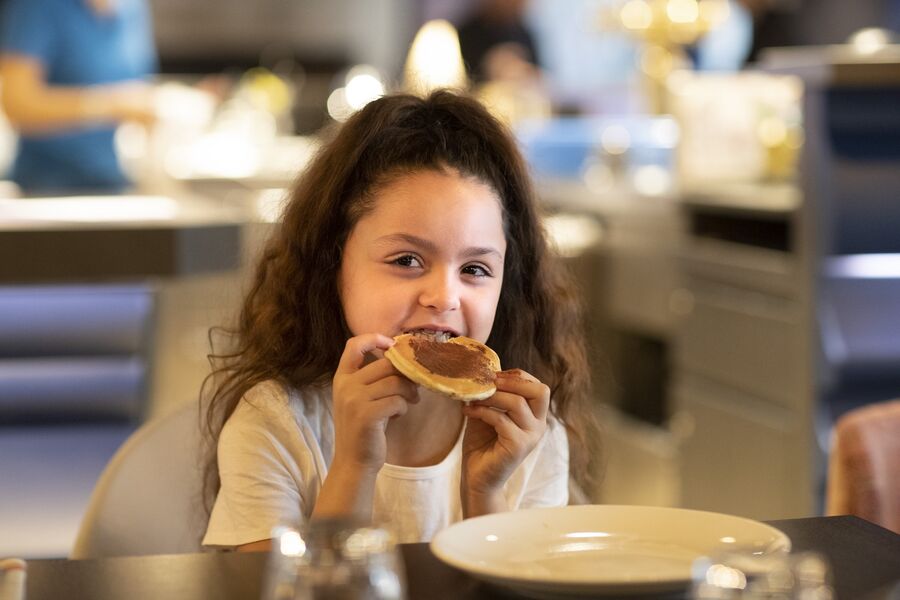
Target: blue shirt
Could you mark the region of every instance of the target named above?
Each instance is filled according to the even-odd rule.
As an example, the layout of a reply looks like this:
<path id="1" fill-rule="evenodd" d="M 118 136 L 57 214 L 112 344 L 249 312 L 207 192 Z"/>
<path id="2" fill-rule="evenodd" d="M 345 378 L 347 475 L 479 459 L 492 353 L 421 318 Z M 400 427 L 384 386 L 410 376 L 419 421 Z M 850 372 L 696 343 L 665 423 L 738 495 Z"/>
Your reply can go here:
<path id="1" fill-rule="evenodd" d="M 5 54 L 26 56 L 42 62 L 47 84 L 53 86 L 85 86 L 116 83 L 143 78 L 155 71 L 156 59 L 148 8 L 143 0 L 118 0 L 114 13 L 109 15 L 96 15 L 85 0 L 5 0 L 0 25 L 0 50 Z M 76 190 L 117 191 L 129 185 L 115 154 L 113 125 L 79 126 L 49 134 L 25 134 L 20 137 L 18 151 L 10 178 L 28 192 Z"/>

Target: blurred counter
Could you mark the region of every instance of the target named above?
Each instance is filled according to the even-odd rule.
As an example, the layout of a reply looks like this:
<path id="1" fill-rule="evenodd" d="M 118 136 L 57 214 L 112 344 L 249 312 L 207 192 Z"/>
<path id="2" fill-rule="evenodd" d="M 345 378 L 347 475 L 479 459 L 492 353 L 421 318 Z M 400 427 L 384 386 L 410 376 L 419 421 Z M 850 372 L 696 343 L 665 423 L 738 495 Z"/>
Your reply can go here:
<path id="1" fill-rule="evenodd" d="M 98 281 L 192 275 L 232 270 L 240 265 L 242 223 L 246 220 L 240 210 L 206 202 L 158 196 L 97 196 L 0 200 L 0 265 L 0 284 L 49 282 Z"/>
<path id="2" fill-rule="evenodd" d="M 182 193 L 169 196 L 126 196 L 0 199 L 0 457 L 0 481 L 16 483 L 0 489 L 0 528 L 5 534 L 0 550 L 28 556 L 60 556 L 68 553 L 95 481 L 115 450 L 145 417 L 166 411 L 174 404 L 195 398 L 207 371 L 208 327 L 224 323 L 240 282 L 244 234 L 253 214 L 224 202 L 203 202 Z"/>
<path id="3" fill-rule="evenodd" d="M 807 85 L 818 86 L 850 87 L 893 86 L 900 83 L 900 44 L 888 44 L 878 43 L 868 46 L 864 43 L 824 46 L 806 46 L 766 49 L 761 54 L 760 63 L 767 72 L 771 73 L 795 75 L 803 79 Z"/>

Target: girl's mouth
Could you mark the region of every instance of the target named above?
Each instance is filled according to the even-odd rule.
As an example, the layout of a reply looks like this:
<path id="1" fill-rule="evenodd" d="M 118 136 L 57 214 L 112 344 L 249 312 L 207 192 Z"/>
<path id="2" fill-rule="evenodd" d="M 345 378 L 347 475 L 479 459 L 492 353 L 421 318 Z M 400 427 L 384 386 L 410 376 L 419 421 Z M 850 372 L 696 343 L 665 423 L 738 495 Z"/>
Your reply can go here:
<path id="1" fill-rule="evenodd" d="M 403 332 L 409 334 L 435 342 L 447 342 L 452 338 L 457 336 L 454 332 L 448 331 L 425 329 L 414 329 Z"/>

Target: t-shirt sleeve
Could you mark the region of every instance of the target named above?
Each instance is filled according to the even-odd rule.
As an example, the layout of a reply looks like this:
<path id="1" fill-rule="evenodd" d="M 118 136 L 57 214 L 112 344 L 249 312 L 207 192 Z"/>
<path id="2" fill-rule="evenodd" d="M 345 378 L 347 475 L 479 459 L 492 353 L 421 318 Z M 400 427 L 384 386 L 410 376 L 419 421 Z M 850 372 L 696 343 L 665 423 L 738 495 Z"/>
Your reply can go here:
<path id="1" fill-rule="evenodd" d="M 135 53 L 141 57 L 138 70 L 143 78 L 151 78 L 154 74 L 158 73 L 160 68 L 159 59 L 154 39 L 152 14 L 148 2 L 138 2 L 133 4 L 132 9 L 133 13 L 130 17 L 131 24 L 129 33 L 130 43 L 136 47 Z"/>
<path id="2" fill-rule="evenodd" d="M 37 0 L 7 0 L 0 5 L 0 48 L 4 54 L 25 55 L 39 60 L 45 64 L 50 62 L 56 37 L 53 10 L 47 3 Z"/>
<path id="3" fill-rule="evenodd" d="M 527 481 L 518 508 L 528 508 L 565 506 L 568 502 L 569 462 L 569 453 L 567 436 L 565 428 L 557 419 L 551 417 L 548 422 L 548 428 L 541 443 L 538 448 L 534 466 Z"/>
<path id="4" fill-rule="evenodd" d="M 306 513 L 306 499 L 302 490 L 304 478 L 302 463 L 309 464 L 308 456 L 310 452 L 296 431 L 290 432 L 291 421 L 272 419 L 267 411 L 242 403 L 223 428 L 219 441 L 217 455 L 221 485 L 210 518 L 203 544 L 207 546 L 230 547 L 271 538 L 273 529 L 280 525 L 299 525 Z"/>

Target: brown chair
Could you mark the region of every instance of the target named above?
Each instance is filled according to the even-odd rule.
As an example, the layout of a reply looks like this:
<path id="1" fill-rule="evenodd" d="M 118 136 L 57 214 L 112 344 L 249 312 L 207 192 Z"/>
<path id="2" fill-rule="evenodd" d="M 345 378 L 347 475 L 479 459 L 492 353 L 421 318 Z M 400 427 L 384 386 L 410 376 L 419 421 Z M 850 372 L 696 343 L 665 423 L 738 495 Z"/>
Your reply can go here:
<path id="1" fill-rule="evenodd" d="M 850 514 L 858 516 L 900 534 L 900 399 L 857 408 L 846 413 L 839 419 L 834 429 L 833 443 L 830 457 L 826 498 L 826 515 Z"/>

